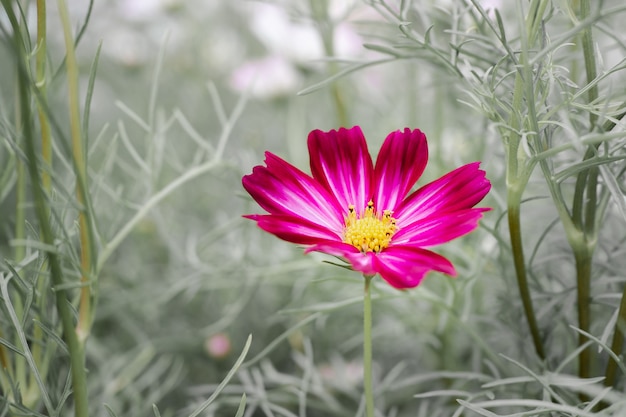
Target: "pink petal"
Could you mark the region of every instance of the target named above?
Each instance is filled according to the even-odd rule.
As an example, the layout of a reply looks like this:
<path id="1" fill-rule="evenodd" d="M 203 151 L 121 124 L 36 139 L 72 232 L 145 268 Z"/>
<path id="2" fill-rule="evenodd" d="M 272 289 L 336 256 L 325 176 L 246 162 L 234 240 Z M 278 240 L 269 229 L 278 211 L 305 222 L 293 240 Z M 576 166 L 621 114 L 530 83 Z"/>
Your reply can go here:
<path id="1" fill-rule="evenodd" d="M 378 211 L 381 212 L 386 209 L 395 210 L 417 181 L 425 169 L 428 158 L 428 150 L 426 137 L 419 129 L 411 130 L 405 127 L 404 131 L 398 131 L 390 133 L 385 140 L 378 155 L 374 171 L 374 196 L 373 200 Z"/>
<path id="2" fill-rule="evenodd" d="M 360 127 L 356 126 L 350 129 L 342 128 L 325 132 L 318 130 L 312 131 L 308 137 L 308 145 L 312 175 L 318 182 L 337 198 L 340 205 L 346 212 L 349 205 L 354 205 L 358 215 L 362 213 L 371 196 L 371 187 L 373 171 L 373 166 L 366 142 Z"/>
<path id="3" fill-rule="evenodd" d="M 336 241 L 328 241 L 319 243 L 307 248 L 306 252 L 317 251 L 343 258 L 349 262 L 354 270 L 366 275 L 380 274 L 392 287 L 403 289 L 417 286 L 429 271 L 436 271 L 455 276 L 456 272 L 452 264 L 444 257 L 428 250 L 408 245 L 394 246 L 388 248 L 379 253 L 370 252 L 362 253 L 351 245 Z"/>
<path id="4" fill-rule="evenodd" d="M 334 231 L 302 218 L 286 215 L 246 215 L 245 217 L 257 221 L 258 226 L 262 229 L 284 240 L 298 244 L 304 244 L 308 245 L 329 240 L 336 240 L 341 241 L 341 239 Z"/>
<path id="5" fill-rule="evenodd" d="M 308 219 L 310 221 L 331 230 L 341 233 L 344 225 L 344 209 L 340 208 L 334 196 L 330 195 L 327 191 L 312 178 L 300 170 L 270 152 L 266 152 L 266 162 L 267 167 L 259 166 L 254 167 L 252 174 L 243 177 L 242 182 L 244 187 L 262 208 L 271 214 L 285 215 Z"/>
<path id="6" fill-rule="evenodd" d="M 470 208 L 482 200 L 491 188 L 491 184 L 485 176 L 485 172 L 479 169 L 479 162 L 474 162 L 463 166 L 422 187 L 410 195 L 395 211 L 393 215 L 396 219 L 400 229 L 406 225 L 410 224 L 434 214 L 450 213 Z"/>
<path id="7" fill-rule="evenodd" d="M 488 208 L 475 208 L 449 213 L 445 213 L 438 215 L 433 215 L 404 226 L 393 236 L 391 245 L 402 244 L 409 244 L 419 246 L 432 246 L 444 243 L 471 232 L 476 229 L 478 225 L 478 221 L 482 218 L 483 212 L 488 211 Z"/>
<path id="8" fill-rule="evenodd" d="M 350 263 L 353 269 L 367 275 L 373 275 L 378 272 L 373 268 L 375 255 L 374 252 L 370 252 L 363 254 L 358 249 L 351 245 L 338 241 L 327 241 L 325 242 L 321 242 L 310 247 L 305 251 L 307 253 L 313 251 L 326 253 L 334 256 L 343 258 Z"/>
<path id="9" fill-rule="evenodd" d="M 391 285 L 396 288 L 403 289 L 417 287 L 429 271 L 438 271 L 452 276 L 456 276 L 456 272 L 451 262 L 444 257 L 428 250 L 410 246 L 395 246 L 385 249 L 374 257 L 374 263 L 373 268 Z"/>

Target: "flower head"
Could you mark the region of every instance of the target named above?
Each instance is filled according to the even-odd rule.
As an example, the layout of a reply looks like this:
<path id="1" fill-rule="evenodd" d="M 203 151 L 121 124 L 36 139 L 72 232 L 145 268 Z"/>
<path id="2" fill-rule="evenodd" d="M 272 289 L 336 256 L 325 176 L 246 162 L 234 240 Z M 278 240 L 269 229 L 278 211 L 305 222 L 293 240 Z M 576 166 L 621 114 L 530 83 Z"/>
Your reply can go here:
<path id="1" fill-rule="evenodd" d="M 384 141 L 374 166 L 361 128 L 356 126 L 350 129 L 341 128 L 327 132 L 315 130 L 308 135 L 311 175 L 307 174 L 270 152 L 266 152 L 265 166 L 256 166 L 251 174 L 243 177 L 243 186 L 268 214 L 255 214 L 244 216 L 257 222 L 260 228 L 284 240 L 306 246 L 306 252 L 317 251 L 343 258 L 357 271 L 370 276 L 378 274 L 397 289 L 416 287 L 428 272 L 432 270 L 455 276 L 456 272 L 450 261 L 426 248 L 444 243 L 474 230 L 486 208 L 474 208 L 490 190 L 491 185 L 477 162 L 465 165 L 410 193 L 426 166 L 428 157 L 426 136 L 419 130 L 406 129 L 390 133 Z"/>

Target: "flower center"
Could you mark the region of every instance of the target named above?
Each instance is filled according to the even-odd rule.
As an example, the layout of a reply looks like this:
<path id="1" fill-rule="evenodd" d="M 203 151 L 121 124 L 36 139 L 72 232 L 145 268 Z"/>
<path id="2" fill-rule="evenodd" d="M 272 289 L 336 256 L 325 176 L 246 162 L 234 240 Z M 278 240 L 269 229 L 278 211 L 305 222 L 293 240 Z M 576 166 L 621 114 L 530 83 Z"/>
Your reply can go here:
<path id="1" fill-rule="evenodd" d="M 345 220 L 344 236 L 343 241 L 352 245 L 364 253 L 369 252 L 379 252 L 388 247 L 392 237 L 396 230 L 396 219 L 391 216 L 392 210 L 384 210 L 382 216 L 378 216 L 374 207 L 373 201 L 369 201 L 367 206 L 363 214 L 359 219 L 356 214 L 354 205 L 348 206 L 349 212 Z"/>

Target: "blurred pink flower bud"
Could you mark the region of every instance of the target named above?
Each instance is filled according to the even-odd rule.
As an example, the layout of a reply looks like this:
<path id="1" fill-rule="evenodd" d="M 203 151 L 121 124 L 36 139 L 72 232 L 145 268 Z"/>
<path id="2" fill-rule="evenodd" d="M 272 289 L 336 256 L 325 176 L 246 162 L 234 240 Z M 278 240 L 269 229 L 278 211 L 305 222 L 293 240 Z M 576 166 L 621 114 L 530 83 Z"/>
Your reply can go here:
<path id="1" fill-rule="evenodd" d="M 205 348 L 207 352 L 210 357 L 216 359 L 220 359 L 224 358 L 230 354 L 231 348 L 231 342 L 229 337 L 224 333 L 218 333 L 211 336 L 206 340 L 205 344 Z"/>

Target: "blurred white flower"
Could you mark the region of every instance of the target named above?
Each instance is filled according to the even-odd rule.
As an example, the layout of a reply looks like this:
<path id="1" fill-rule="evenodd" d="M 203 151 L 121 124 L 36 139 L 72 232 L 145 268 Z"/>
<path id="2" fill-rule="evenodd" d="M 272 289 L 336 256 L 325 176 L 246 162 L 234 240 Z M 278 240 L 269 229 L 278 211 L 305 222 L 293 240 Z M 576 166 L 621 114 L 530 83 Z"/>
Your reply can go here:
<path id="1" fill-rule="evenodd" d="M 282 55 L 298 64 L 307 63 L 326 57 L 320 34 L 310 21 L 294 21 L 285 9 L 273 4 L 259 3 L 250 8 L 248 12 L 250 16 L 250 27 L 252 31 L 268 50 L 272 54 Z M 340 57 L 353 56 L 362 50 L 362 40 L 349 22 L 343 21 L 334 28 L 334 38 L 335 54 Z M 347 10 L 345 6 L 341 8 L 335 7 L 328 11 L 333 15 L 347 14 Z"/>
<path id="2" fill-rule="evenodd" d="M 363 40 L 359 34 L 354 29 L 352 25 L 348 22 L 342 22 L 335 27 L 334 36 L 334 40 L 335 54 L 337 57 L 344 58 L 354 57 L 367 51 L 363 47 Z"/>
<path id="3" fill-rule="evenodd" d="M 240 92 L 247 91 L 255 98 L 268 99 L 294 93 L 300 87 L 302 76 L 301 69 L 305 66 L 309 69 L 322 68 L 322 61 L 327 55 L 319 32 L 311 20 L 294 18 L 289 14 L 287 5 L 264 3 L 247 3 L 243 12 L 248 15 L 250 30 L 265 47 L 268 54 L 265 58 L 248 61 L 237 68 L 232 74 L 230 81 L 231 87 Z M 333 29 L 334 58 L 352 58 L 365 51 L 362 47 L 362 40 L 350 22 L 345 20 L 354 8 L 349 1 L 346 5 L 329 5 L 330 18 L 339 22 Z"/>
<path id="4" fill-rule="evenodd" d="M 299 86 L 300 80 L 300 76 L 291 63 L 281 56 L 273 55 L 257 60 L 247 61 L 233 72 L 230 79 L 230 86 L 235 90 L 242 93 L 248 93 L 252 96 L 259 99 L 269 99 L 278 97 L 293 93 Z"/>
<path id="5" fill-rule="evenodd" d="M 270 52 L 287 57 L 297 62 L 304 62 L 320 58 L 324 55 L 322 42 L 315 28 L 300 22 L 295 22 L 291 20 L 286 10 L 275 5 L 259 3 L 250 8 L 250 27 L 252 31 Z"/>

